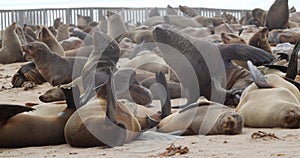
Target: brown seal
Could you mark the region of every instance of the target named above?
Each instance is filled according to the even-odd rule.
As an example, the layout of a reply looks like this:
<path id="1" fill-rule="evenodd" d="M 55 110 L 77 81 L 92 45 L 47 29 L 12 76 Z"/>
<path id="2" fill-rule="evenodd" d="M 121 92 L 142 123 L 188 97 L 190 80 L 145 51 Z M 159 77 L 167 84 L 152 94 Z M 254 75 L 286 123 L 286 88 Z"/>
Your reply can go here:
<path id="1" fill-rule="evenodd" d="M 197 134 L 206 135 L 229 134 L 229 135 L 238 134 L 242 133 L 243 125 L 243 117 L 234 111 L 233 109 L 218 103 L 209 101 L 204 98 L 200 98 L 197 102 L 190 105 L 186 108 L 172 114 L 161 120 L 157 127 L 158 132 L 178 134 L 181 135 L 199 135 Z"/>
<path id="2" fill-rule="evenodd" d="M 118 38 L 122 35 L 127 32 L 127 29 L 123 21 L 122 17 L 118 14 L 113 12 L 107 11 L 107 34 L 111 37 L 119 42 Z"/>
<path id="3" fill-rule="evenodd" d="M 268 35 L 269 33 L 268 28 L 265 27 L 263 28 L 254 34 L 249 40 L 249 45 L 262 49 L 272 54 L 270 43 L 268 41 Z"/>
<path id="4" fill-rule="evenodd" d="M 56 39 L 56 37 L 51 33 L 47 27 L 42 27 L 40 32 L 39 33 L 38 37 L 38 41 L 43 42 L 54 52 L 61 56 L 64 56 L 64 50 L 63 48 Z"/>
<path id="5" fill-rule="evenodd" d="M 187 93 L 188 104 L 196 101 L 201 95 L 215 102 L 224 103 L 220 97 L 215 97 L 225 93 L 229 93 L 233 94 L 246 88 L 252 82 L 250 73 L 247 70 L 232 63 L 231 60 L 249 60 L 255 61 L 256 64 L 260 64 L 267 63 L 275 59 L 270 53 L 268 53 L 255 47 L 243 44 L 226 44 L 217 46 L 212 43 L 188 37 L 175 30 L 171 30 L 158 27 L 154 29 L 153 34 L 155 41 L 159 43 L 158 46 L 161 49 L 162 55 L 167 64 L 174 70 Z M 224 100 L 230 100 L 228 94 Z M 221 86 L 226 91 L 219 91 Z M 218 64 L 216 65 L 212 63 L 224 63 L 224 65 Z M 216 91 L 214 85 L 219 85 Z M 185 60 L 180 60 L 179 57 L 185 58 Z M 192 73 L 186 69 L 191 69 Z M 164 45 L 170 46 L 168 48 Z M 199 87 L 197 90 L 197 83 Z"/>
<path id="6" fill-rule="evenodd" d="M 251 71 L 253 75 L 255 83 L 252 83 L 243 93 L 239 104 L 235 110 L 244 117 L 245 126 L 254 127 L 260 127 L 264 128 L 271 127 L 294 128 L 300 128 L 300 112 L 299 108 L 300 100 L 300 95 L 299 90 L 295 86 L 276 74 L 270 74 L 263 76 L 256 67 L 249 62 L 249 69 L 251 66 L 253 70 Z"/>
<path id="7" fill-rule="evenodd" d="M 31 43 L 27 43 L 29 44 L 23 46 L 23 51 L 24 49 L 25 53 L 32 57 L 40 74 L 44 77 L 43 78 L 53 86 L 64 84 L 71 82 L 73 78 L 77 78 L 81 73 L 81 71 L 83 67 L 87 60 L 87 58 L 81 57 L 62 57 L 51 51 L 49 47 L 45 44 L 41 42 L 33 42 Z"/>
<path id="8" fill-rule="evenodd" d="M 38 105 L 41 107 L 36 110 L 32 108 L 19 105 L 11 105 L 1 104 L 0 107 L 1 116 L 0 119 L 0 140 L 1 142 L 0 147 L 24 147 L 35 146 L 56 145 L 66 143 L 64 136 L 64 130 L 65 124 L 71 115 L 74 111 L 74 108 L 68 105 L 64 104 L 52 104 Z M 68 94 L 73 91 L 69 89 L 64 93 L 68 96 L 67 103 L 74 102 L 73 98 L 71 98 L 73 94 Z M 22 112 L 32 111 L 34 112 L 24 113 Z"/>
<path id="9" fill-rule="evenodd" d="M 58 42 L 59 40 L 59 42 L 70 38 L 69 27 L 69 25 L 65 24 L 63 24 L 59 26 L 57 30 L 57 33 L 56 38 Z"/>
<path id="10" fill-rule="evenodd" d="M 272 4 L 267 13 L 266 20 L 266 26 L 270 31 L 274 29 L 285 29 L 288 27 L 289 13 L 288 0 L 274 0 L 276 1 Z"/>
<path id="11" fill-rule="evenodd" d="M 179 5 L 179 8 L 182 13 L 184 13 L 184 15 L 190 17 L 195 17 L 199 15 L 191 8 L 187 6 L 185 6 Z"/>
<path id="12" fill-rule="evenodd" d="M 15 23 L 13 23 L 5 29 L 4 33 L 3 31 L 2 47 L 0 50 L 0 63 L 3 64 L 7 64 L 11 63 L 24 61 L 23 56 L 21 45 L 20 41 L 16 32 L 17 24 Z"/>
<path id="13" fill-rule="evenodd" d="M 152 8 L 149 12 L 149 17 L 158 16 L 160 16 L 160 12 L 159 14 L 158 9 L 159 8 L 156 7 Z"/>
<path id="14" fill-rule="evenodd" d="M 55 88 L 50 89 L 45 92 L 45 93 L 40 96 L 39 95 L 39 100 L 43 102 L 47 102 L 45 103 L 49 102 L 58 101 L 62 101 L 66 99 L 62 89 L 60 88 L 55 87 Z"/>

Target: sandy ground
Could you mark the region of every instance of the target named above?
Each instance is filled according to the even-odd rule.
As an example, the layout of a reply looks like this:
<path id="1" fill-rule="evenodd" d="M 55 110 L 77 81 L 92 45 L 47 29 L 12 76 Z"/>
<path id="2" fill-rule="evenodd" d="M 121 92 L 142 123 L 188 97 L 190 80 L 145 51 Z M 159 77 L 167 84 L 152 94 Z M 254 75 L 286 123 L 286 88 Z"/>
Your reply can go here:
<path id="1" fill-rule="evenodd" d="M 166 147 L 169 147 L 172 143 L 176 146 L 188 147 L 189 151 L 185 154 L 181 155 L 177 155 L 174 157 L 230 157 L 234 158 L 239 157 L 300 157 L 299 147 L 300 129 L 280 129 L 276 128 L 272 129 L 266 129 L 244 128 L 242 134 L 231 136 L 224 135 L 208 136 L 188 136 L 180 138 L 167 139 L 161 138 L 146 138 L 141 140 L 137 140 L 119 147 L 111 148 L 96 147 L 90 148 L 73 148 L 66 144 L 51 146 L 32 147 L 20 148 L 12 148 L 8 149 L 0 148 L 0 158 L 11 157 L 50 158 L 57 157 L 61 158 L 70 157 L 74 158 L 91 157 L 144 157 L 160 157 L 160 154 L 166 151 Z M 48 84 L 39 85 L 31 89 L 25 91 L 24 88 L 11 88 L 11 77 L 23 63 L 14 63 L 16 64 L 0 65 L 0 99 L 1 103 L 19 104 L 23 105 L 26 103 L 41 103 L 38 99 L 39 96 L 52 86 Z M 273 134 L 265 137 L 257 139 L 251 138 L 252 133 L 262 131 Z"/>

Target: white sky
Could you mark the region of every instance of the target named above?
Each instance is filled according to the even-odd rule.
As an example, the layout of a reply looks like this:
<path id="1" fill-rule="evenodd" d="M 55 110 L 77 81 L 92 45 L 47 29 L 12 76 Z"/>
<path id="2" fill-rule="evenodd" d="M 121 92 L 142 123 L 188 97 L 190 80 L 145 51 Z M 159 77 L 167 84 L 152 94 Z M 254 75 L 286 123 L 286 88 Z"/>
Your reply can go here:
<path id="1" fill-rule="evenodd" d="M 1 1 L 0 9 L 21 9 L 44 8 L 58 8 L 81 7 L 165 7 L 169 4 L 174 7 L 178 7 L 178 5 L 185 5 L 191 7 L 200 7 L 212 8 L 235 9 L 248 9 L 261 8 L 267 11 L 271 5 L 275 1 L 273 0 L 214 0 L 188 0 L 190 1 L 184 0 L 7 0 Z M 289 0 L 289 5 L 290 7 L 294 6 L 300 10 L 300 0 Z"/>

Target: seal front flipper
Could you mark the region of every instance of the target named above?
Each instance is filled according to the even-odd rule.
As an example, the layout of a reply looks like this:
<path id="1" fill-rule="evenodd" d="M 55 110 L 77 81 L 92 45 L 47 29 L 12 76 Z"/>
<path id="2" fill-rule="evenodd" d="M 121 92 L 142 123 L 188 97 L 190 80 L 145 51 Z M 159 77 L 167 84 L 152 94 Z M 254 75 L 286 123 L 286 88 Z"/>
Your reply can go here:
<path id="1" fill-rule="evenodd" d="M 158 73 L 156 73 L 156 79 L 157 83 L 161 84 L 165 90 L 166 94 L 165 95 L 165 99 L 164 97 L 160 98 L 161 106 L 161 113 L 162 111 L 161 117 L 162 119 L 171 114 L 171 103 L 170 96 L 168 88 L 166 79 L 164 73 L 160 72 Z M 163 100 L 164 99 L 166 100 Z"/>
<path id="2" fill-rule="evenodd" d="M 62 87 L 61 89 L 63 92 L 65 96 L 67 105 L 67 108 L 73 109 L 75 110 L 80 107 L 80 91 L 78 87 L 77 86 L 75 87 Z"/>
<path id="3" fill-rule="evenodd" d="M 12 78 L 11 82 L 14 88 L 15 87 L 21 87 L 24 82 L 27 81 L 31 81 L 37 84 L 41 84 L 45 82 L 46 82 L 44 78 L 42 76 L 38 71 L 34 62 L 30 62 L 30 63 L 23 65 L 21 67 L 14 75 Z"/>
<path id="4" fill-rule="evenodd" d="M 35 109 L 30 107 L 19 105 L 4 104 L 0 104 L 0 125 L 6 123 L 7 120 L 16 115 L 23 112 L 27 112 L 35 110 Z"/>
<path id="5" fill-rule="evenodd" d="M 254 81 L 257 86 L 257 87 L 262 88 L 272 88 L 273 86 L 269 84 L 265 78 L 262 74 L 257 68 L 257 67 L 253 65 L 251 61 L 247 61 L 248 66 L 254 80 Z"/>
<path id="6" fill-rule="evenodd" d="M 287 71 L 287 67 L 286 66 L 278 65 L 264 65 L 264 66 L 272 69 L 276 69 L 284 73 L 288 72 Z"/>
<path id="7" fill-rule="evenodd" d="M 238 60 L 245 61 L 249 60 L 255 65 L 260 65 L 269 63 L 275 59 L 275 57 L 271 54 L 270 53 L 258 48 L 245 44 L 241 44 L 235 43 L 237 44 L 221 44 L 217 45 L 220 51 L 222 56 L 225 61 Z"/>
<path id="8" fill-rule="evenodd" d="M 299 39 L 294 47 L 293 51 L 291 55 L 287 70 L 286 77 L 294 80 L 297 74 L 298 64 L 298 53 L 300 49 L 300 41 Z"/>

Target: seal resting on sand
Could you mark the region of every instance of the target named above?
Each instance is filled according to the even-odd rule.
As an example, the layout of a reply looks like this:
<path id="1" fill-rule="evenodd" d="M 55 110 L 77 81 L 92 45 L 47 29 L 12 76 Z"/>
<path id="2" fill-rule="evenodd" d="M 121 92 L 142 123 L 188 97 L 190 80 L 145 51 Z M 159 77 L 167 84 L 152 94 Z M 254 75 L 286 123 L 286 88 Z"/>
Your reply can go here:
<path id="1" fill-rule="evenodd" d="M 269 74 L 264 77 L 257 69 L 255 66 L 251 65 L 251 62 L 248 62 L 249 69 L 251 66 L 253 76 L 255 83 L 251 84 L 243 93 L 239 104 L 235 110 L 244 117 L 245 121 L 245 126 L 254 127 L 265 127 L 263 128 L 271 127 L 294 128 L 300 128 L 300 95 L 299 91 L 295 86 L 276 74 Z"/>
<path id="2" fill-rule="evenodd" d="M 238 114 L 232 109 L 228 107 L 218 103 L 209 101 L 204 98 L 200 98 L 198 102 L 192 104 L 187 107 L 172 114 L 161 120 L 157 127 L 158 132 L 178 134 L 181 135 L 196 135 L 200 134 L 205 135 L 228 134 L 232 135 L 235 134 L 239 134 L 242 132 L 243 124 L 243 120 L 242 116 Z"/>
<path id="3" fill-rule="evenodd" d="M 65 124 L 75 109 L 68 105 L 74 104 L 73 95 L 71 89 L 65 89 L 64 92 L 67 97 L 67 102 L 68 106 L 65 104 L 54 104 L 40 105 L 40 109 L 35 110 L 34 108 L 18 105 L 14 105 L 0 104 L 0 143 L 0 147 L 24 147 L 33 146 L 56 145 L 66 143 L 64 136 L 64 130 Z M 27 113 L 23 112 L 34 111 Z M 79 94 L 74 94 L 75 96 Z"/>

